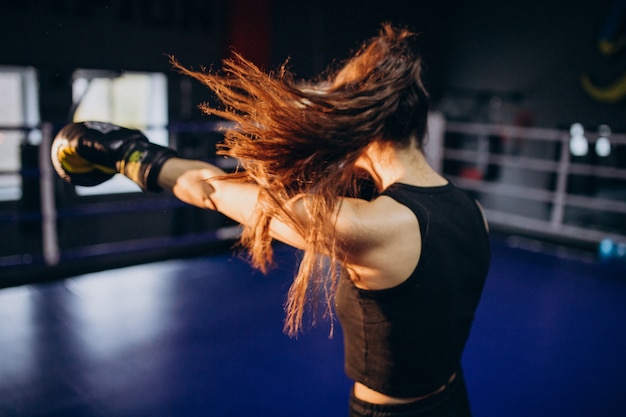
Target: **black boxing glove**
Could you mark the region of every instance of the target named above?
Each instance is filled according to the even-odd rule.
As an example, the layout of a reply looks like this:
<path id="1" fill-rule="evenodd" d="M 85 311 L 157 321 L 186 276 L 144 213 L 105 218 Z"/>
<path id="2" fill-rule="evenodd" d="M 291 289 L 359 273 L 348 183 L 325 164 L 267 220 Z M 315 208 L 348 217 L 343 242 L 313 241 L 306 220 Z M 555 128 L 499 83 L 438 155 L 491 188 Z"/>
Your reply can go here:
<path id="1" fill-rule="evenodd" d="M 117 173 L 123 174 L 139 185 L 143 191 L 162 191 L 157 182 L 158 175 L 165 161 L 178 155 L 175 151 L 149 142 L 145 135 L 138 130 L 130 129 L 103 122 L 83 122 L 69 124 L 62 128 L 52 142 L 51 155 L 52 163 L 59 176 L 71 184 L 83 186 L 95 186 L 111 178 Z"/>

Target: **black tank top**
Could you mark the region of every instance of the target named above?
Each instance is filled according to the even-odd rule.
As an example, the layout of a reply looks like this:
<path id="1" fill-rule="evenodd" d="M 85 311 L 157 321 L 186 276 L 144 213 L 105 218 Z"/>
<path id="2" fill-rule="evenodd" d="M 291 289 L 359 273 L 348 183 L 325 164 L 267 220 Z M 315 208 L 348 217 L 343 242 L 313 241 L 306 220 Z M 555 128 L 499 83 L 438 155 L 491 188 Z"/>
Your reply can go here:
<path id="1" fill-rule="evenodd" d="M 419 187 L 402 184 L 394 184 L 382 193 L 405 205 L 415 213 L 421 229 L 422 249 L 418 265 L 406 281 L 393 288 L 381 290 L 360 290 L 345 276 L 340 279 L 335 300 L 336 311 L 342 328 L 345 348 L 345 371 L 350 378 L 386 395 L 397 397 L 415 397 L 431 393 L 444 384 L 458 368 L 488 271 L 490 260 L 490 246 L 482 215 L 477 205 L 463 191 L 450 184 L 437 187 Z"/>

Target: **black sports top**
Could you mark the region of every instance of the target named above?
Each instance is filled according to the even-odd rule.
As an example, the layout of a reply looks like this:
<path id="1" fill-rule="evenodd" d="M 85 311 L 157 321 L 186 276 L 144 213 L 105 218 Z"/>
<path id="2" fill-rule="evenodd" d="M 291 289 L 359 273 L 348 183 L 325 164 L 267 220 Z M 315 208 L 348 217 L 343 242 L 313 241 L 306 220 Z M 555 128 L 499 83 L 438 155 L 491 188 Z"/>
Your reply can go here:
<path id="1" fill-rule="evenodd" d="M 488 271 L 490 260 L 490 246 L 482 215 L 477 204 L 450 182 L 446 185 L 435 187 L 419 187 L 402 184 L 394 184 L 382 193 L 405 205 L 415 213 L 420 225 L 422 248 L 418 265 L 406 281 L 392 288 L 381 290 L 363 290 L 356 287 L 347 276 L 340 279 L 335 300 L 336 311 L 342 327 L 345 347 L 345 371 L 350 378 L 386 395 L 397 397 L 415 397 L 431 393 L 444 384 L 458 368 Z"/>

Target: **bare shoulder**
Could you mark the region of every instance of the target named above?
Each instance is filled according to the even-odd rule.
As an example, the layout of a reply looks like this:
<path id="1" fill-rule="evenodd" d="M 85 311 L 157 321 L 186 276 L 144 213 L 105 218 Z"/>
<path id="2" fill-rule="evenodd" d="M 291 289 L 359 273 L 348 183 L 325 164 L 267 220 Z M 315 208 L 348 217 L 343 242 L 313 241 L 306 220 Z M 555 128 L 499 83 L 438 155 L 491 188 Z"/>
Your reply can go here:
<path id="1" fill-rule="evenodd" d="M 358 277 L 357 285 L 369 289 L 389 288 L 402 282 L 410 275 L 419 260 L 421 249 L 420 227 L 416 216 L 410 209 L 387 196 L 382 196 L 370 202 L 362 200 L 345 199 L 338 215 L 337 230 L 340 237 L 350 248 L 349 265 L 355 272 Z"/>
<path id="2" fill-rule="evenodd" d="M 417 225 L 417 219 L 410 209 L 391 198 L 386 196 L 382 196 L 370 201 L 346 198 L 342 200 L 339 210 L 337 226 L 339 233 L 349 240 L 384 240 L 393 231 L 413 224 Z"/>

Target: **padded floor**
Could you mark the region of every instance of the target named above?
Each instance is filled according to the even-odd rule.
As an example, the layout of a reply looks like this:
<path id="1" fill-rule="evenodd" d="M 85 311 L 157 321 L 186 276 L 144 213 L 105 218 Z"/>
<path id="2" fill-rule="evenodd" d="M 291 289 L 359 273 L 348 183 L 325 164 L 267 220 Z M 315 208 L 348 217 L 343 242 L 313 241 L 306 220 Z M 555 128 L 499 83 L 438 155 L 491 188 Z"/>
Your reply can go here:
<path id="1" fill-rule="evenodd" d="M 282 334 L 283 300 L 294 270 L 295 251 L 279 246 L 277 268 L 265 276 L 255 272 L 240 258 L 227 254 L 146 264 L 78 276 L 62 281 L 0 290 L 0 416 L 15 417 L 241 416 L 346 417 L 350 383 L 342 371 L 342 343 L 339 329 L 329 339 L 330 325 L 326 320 L 294 340 Z M 512 247 L 499 240 L 494 242 L 494 261 L 463 362 L 475 417 L 626 416 L 626 357 L 626 266 L 605 265 L 543 252 Z"/>

